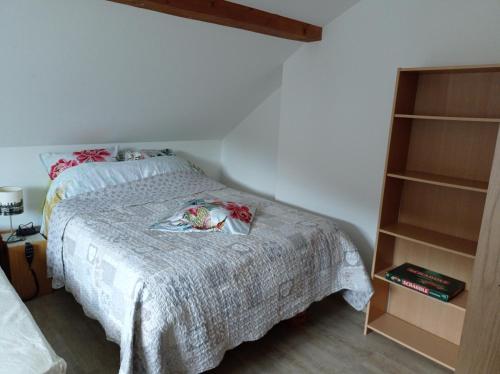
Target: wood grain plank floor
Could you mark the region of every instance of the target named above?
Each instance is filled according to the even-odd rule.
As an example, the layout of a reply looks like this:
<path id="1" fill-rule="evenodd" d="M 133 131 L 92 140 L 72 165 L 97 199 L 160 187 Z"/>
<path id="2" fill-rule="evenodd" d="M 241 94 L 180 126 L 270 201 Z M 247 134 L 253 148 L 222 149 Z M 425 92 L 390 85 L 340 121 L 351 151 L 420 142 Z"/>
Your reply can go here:
<path id="1" fill-rule="evenodd" d="M 338 373 L 411 374 L 419 373 L 432 374 L 449 374 L 450 372 L 410 351 L 374 333 L 364 336 L 362 332 L 364 314 L 355 311 L 347 305 L 339 295 L 334 295 L 310 307 L 303 318 L 284 322 L 276 326 L 263 338 L 258 341 L 246 343 L 228 352 L 220 366 L 209 374 L 298 373 L 321 373 L 334 374 Z M 39 298 L 28 303 L 29 308 L 46 337 L 58 354 L 68 362 L 68 374 L 98 374 L 117 373 L 119 366 L 119 347 L 111 342 L 106 341 L 104 332 L 98 323 L 86 317 L 81 308 L 74 300 L 72 296 L 64 291 L 57 291 L 50 295 Z"/>

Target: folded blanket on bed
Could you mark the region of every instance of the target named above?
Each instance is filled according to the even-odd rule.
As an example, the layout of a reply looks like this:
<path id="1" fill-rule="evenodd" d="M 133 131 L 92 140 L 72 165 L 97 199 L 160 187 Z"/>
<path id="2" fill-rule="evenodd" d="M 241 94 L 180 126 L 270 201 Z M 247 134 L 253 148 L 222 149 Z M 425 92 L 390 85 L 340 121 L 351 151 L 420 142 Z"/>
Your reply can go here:
<path id="1" fill-rule="evenodd" d="M 354 308 L 362 310 L 372 295 L 372 287 L 357 250 L 348 237 L 331 220 L 228 188 L 196 172 L 180 171 L 119 185 L 63 201 L 54 208 L 50 224 L 47 253 L 50 272 L 57 287 L 65 286 L 82 305 L 87 315 L 100 321 L 109 338 L 121 345 L 121 373 L 193 373 L 205 371 L 218 365 L 226 351 L 244 342 L 259 339 L 275 324 L 304 310 L 313 302 L 339 291 Z M 258 210 L 249 235 L 222 235 L 215 233 L 166 233 L 150 230 L 150 226 L 161 218 L 172 214 L 190 199 L 245 201 Z"/>

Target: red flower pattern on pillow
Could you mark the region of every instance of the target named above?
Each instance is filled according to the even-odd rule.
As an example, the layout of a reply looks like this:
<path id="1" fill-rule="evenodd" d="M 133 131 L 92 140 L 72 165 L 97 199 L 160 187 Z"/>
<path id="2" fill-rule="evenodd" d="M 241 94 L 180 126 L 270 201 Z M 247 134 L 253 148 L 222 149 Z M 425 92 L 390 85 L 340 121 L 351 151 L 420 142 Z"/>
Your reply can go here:
<path id="1" fill-rule="evenodd" d="M 53 180 L 62 172 L 67 169 L 78 165 L 78 162 L 75 160 L 69 160 L 59 159 L 56 163 L 52 165 L 50 171 L 49 176 L 51 180 Z"/>
<path id="2" fill-rule="evenodd" d="M 110 148 L 104 148 L 66 152 L 60 153 L 55 153 L 49 152 L 40 154 L 40 158 L 51 180 L 55 179 L 65 170 L 79 165 L 85 163 L 109 161 L 115 161 L 114 158 L 117 152 L 117 146 Z"/>
<path id="3" fill-rule="evenodd" d="M 252 219 L 252 214 L 247 206 L 243 205 L 239 205 L 235 203 L 231 202 L 229 202 L 224 206 L 231 214 L 231 218 L 238 219 L 246 223 L 250 223 Z"/>
<path id="4" fill-rule="evenodd" d="M 73 153 L 79 163 L 94 162 L 102 162 L 106 161 L 107 158 L 111 156 L 110 152 L 106 149 L 95 149 L 91 150 L 84 150 L 76 152 Z"/>

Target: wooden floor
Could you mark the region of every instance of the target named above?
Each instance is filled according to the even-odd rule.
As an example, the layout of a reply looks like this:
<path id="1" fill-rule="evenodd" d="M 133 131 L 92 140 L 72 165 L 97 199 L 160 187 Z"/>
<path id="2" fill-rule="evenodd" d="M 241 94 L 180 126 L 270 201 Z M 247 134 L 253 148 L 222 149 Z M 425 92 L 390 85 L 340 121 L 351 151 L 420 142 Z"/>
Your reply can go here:
<path id="1" fill-rule="evenodd" d="M 345 303 L 341 297 L 333 296 L 311 306 L 302 320 L 284 322 L 276 326 L 263 338 L 256 342 L 246 343 L 227 353 L 221 365 L 209 373 L 346 373 L 409 374 L 422 373 L 429 374 L 450 372 L 406 349 L 374 333 L 364 336 L 362 330 L 364 314 L 356 312 Z M 106 340 L 103 330 L 98 323 L 85 317 L 80 306 L 75 302 L 72 296 L 63 291 L 58 291 L 48 296 L 42 297 L 28 303 L 29 308 L 52 346 L 68 363 L 68 373 L 117 373 L 119 365 L 119 350 L 118 346 Z"/>

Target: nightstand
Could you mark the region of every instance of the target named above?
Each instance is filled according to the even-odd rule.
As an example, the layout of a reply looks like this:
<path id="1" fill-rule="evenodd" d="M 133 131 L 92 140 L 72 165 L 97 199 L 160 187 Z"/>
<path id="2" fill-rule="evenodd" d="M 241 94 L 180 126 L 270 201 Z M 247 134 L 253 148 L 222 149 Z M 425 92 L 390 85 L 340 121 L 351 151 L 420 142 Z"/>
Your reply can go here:
<path id="1" fill-rule="evenodd" d="M 3 234 L 2 238 L 4 242 L 6 272 L 14 288 L 23 300 L 32 298 L 35 294 L 36 290 L 36 284 L 25 256 L 25 246 L 26 242 L 30 242 L 34 248 L 34 257 L 31 267 L 35 273 L 39 284 L 39 291 L 37 296 L 45 295 L 52 292 L 51 279 L 47 279 L 46 258 L 46 239 L 40 234 L 31 235 L 26 237 L 24 241 L 7 244 L 5 242 L 10 234 Z"/>

